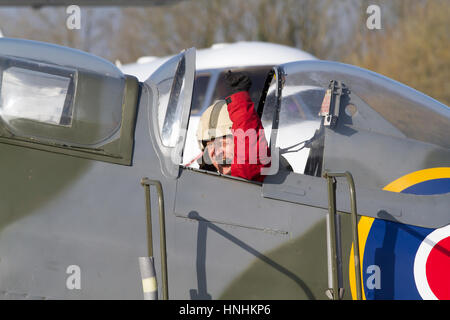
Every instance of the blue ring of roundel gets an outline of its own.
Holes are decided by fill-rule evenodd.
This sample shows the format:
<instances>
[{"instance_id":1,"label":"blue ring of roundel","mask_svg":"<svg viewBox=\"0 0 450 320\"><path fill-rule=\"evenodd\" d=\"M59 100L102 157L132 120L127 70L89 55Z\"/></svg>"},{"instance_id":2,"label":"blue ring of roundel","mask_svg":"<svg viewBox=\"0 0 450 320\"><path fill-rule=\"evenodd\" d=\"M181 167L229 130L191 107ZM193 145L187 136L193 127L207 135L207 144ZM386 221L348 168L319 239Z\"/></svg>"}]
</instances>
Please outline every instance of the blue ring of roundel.
<instances>
[{"instance_id":1,"label":"blue ring of roundel","mask_svg":"<svg viewBox=\"0 0 450 320\"><path fill-rule=\"evenodd\" d=\"M418 249L424 238L436 229L425 228L407 225L379 219L375 219L368 235L364 251L363 270L374 270L368 268L372 265L378 266L380 271L377 279L373 273L363 272L364 288L366 299L371 300L375 299L388 300L394 299L409 300L417 300L422 299L415 285L414 273L413 269L415 256ZM430 180L418 183L403 190L402 193L406 193L420 195L425 195L442 194L450 192L450 179L448 178Z\"/></svg>"}]
</instances>

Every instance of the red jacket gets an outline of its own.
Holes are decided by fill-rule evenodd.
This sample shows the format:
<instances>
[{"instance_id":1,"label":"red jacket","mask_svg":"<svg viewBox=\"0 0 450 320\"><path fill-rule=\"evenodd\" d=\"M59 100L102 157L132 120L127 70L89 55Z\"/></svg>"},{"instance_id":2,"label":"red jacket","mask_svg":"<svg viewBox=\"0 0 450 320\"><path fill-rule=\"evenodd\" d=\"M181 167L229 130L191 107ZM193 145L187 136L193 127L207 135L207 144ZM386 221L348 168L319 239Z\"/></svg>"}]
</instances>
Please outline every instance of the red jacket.
<instances>
[{"instance_id":1,"label":"red jacket","mask_svg":"<svg viewBox=\"0 0 450 320\"><path fill-rule=\"evenodd\" d=\"M270 150L267 143L261 121L254 108L254 104L251 99L249 93L245 91L240 91L230 96L226 99L228 106L229 117L233 123L232 130L234 138L234 158L231 167L231 176L240 177L245 179L262 182L265 176L261 175L261 169L270 166Z\"/></svg>"}]
</instances>

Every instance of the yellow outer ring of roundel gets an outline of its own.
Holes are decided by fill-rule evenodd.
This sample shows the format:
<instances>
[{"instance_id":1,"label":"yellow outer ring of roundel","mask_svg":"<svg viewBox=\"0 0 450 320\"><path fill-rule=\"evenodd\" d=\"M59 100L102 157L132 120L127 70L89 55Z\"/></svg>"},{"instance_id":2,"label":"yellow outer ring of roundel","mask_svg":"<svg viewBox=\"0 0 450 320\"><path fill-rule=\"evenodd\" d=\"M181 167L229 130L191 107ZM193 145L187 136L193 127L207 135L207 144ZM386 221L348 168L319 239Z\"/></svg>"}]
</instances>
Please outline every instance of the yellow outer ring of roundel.
<instances>
[{"instance_id":1,"label":"yellow outer ring of roundel","mask_svg":"<svg viewBox=\"0 0 450 320\"><path fill-rule=\"evenodd\" d=\"M421 170L403 176L385 186L382 190L394 192L400 192L416 184L426 181L445 178L450 178L450 168L446 167L442 167L438 168L433 168ZM358 235L360 254L361 278L363 282L363 271L362 271L365 244L372 225L375 219L371 217L363 216L359 219L358 228ZM349 274L351 294L353 300L356 300L356 286L354 266L353 243L352 245L350 254L349 269ZM362 296L363 300L366 300L363 283L362 284Z\"/></svg>"}]
</instances>

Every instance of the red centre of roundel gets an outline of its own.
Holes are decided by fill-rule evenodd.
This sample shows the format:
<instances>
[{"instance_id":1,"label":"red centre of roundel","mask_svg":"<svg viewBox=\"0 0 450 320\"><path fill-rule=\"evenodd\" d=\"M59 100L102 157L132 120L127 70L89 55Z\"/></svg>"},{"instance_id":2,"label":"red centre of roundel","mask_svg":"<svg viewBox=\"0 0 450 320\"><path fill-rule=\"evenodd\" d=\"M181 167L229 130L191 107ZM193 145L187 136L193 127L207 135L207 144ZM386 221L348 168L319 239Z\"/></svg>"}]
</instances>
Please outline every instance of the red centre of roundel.
<instances>
[{"instance_id":1,"label":"red centre of roundel","mask_svg":"<svg viewBox=\"0 0 450 320\"><path fill-rule=\"evenodd\" d=\"M447 237L436 244L432 249L428 257L426 264L426 275L430 288L436 297L440 300L450 300L450 237Z\"/></svg>"}]
</instances>

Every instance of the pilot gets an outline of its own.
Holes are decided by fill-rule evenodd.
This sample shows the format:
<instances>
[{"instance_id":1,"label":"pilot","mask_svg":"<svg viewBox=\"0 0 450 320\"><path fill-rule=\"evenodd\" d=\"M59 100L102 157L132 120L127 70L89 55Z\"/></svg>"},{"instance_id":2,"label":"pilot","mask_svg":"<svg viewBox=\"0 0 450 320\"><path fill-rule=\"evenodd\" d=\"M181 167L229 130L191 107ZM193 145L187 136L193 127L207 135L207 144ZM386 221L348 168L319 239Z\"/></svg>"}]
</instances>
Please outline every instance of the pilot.
<instances>
[{"instance_id":1,"label":"pilot","mask_svg":"<svg viewBox=\"0 0 450 320\"><path fill-rule=\"evenodd\" d=\"M270 150L266 141L263 126L248 92L252 84L250 79L245 73L228 71L225 80L228 96L225 100L217 100L202 114L197 131L197 139L203 154L200 164L200 168L254 181L263 181L264 177L262 169L270 166Z\"/></svg>"}]
</instances>

